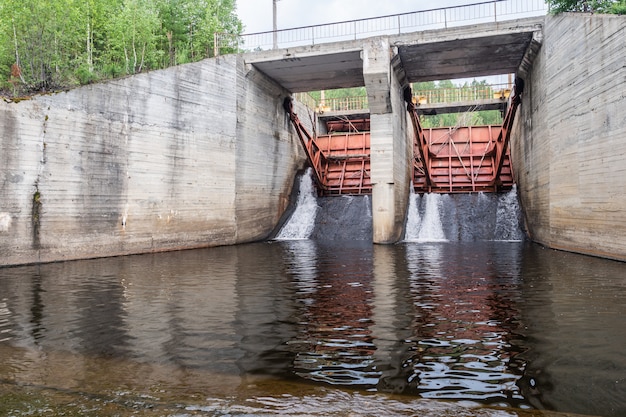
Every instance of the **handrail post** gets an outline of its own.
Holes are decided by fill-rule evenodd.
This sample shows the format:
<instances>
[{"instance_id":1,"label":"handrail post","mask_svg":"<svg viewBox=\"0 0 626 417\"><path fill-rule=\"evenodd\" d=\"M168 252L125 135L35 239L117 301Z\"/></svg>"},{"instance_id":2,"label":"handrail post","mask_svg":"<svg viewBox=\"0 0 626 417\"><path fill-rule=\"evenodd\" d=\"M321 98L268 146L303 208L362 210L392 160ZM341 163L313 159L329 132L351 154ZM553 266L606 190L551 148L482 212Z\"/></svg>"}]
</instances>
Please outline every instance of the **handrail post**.
<instances>
[{"instance_id":1,"label":"handrail post","mask_svg":"<svg viewBox=\"0 0 626 417\"><path fill-rule=\"evenodd\" d=\"M493 2L494 8L494 22L498 23L497 22L497 1L495 1Z\"/></svg>"}]
</instances>

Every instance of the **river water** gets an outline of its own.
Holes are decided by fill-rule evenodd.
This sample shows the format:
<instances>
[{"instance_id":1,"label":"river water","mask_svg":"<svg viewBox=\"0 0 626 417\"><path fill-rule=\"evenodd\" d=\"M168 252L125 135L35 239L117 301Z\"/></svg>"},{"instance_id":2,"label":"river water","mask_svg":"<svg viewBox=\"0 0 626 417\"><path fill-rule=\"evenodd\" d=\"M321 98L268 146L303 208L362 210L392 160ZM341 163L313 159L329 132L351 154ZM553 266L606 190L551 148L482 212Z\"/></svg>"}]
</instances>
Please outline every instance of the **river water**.
<instances>
[{"instance_id":1,"label":"river water","mask_svg":"<svg viewBox=\"0 0 626 417\"><path fill-rule=\"evenodd\" d=\"M49 264L0 269L0 416L46 415L137 416L527 416L546 415L543 410L601 416L626 416L626 264L551 250L522 241L451 240L417 238L395 245L374 245L367 240L285 240L199 250ZM333 223L318 217L317 223Z\"/></svg>"}]
</instances>

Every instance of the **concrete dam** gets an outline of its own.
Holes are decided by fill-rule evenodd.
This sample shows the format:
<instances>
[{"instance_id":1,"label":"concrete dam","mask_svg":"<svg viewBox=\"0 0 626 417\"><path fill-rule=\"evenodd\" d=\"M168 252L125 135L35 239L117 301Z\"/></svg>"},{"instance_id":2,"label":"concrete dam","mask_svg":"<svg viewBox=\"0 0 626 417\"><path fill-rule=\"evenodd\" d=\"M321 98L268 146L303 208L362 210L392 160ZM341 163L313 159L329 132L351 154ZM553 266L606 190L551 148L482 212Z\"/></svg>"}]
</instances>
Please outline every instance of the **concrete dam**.
<instances>
[{"instance_id":1,"label":"concrete dam","mask_svg":"<svg viewBox=\"0 0 626 417\"><path fill-rule=\"evenodd\" d=\"M21 101L0 101L0 266L177 250L259 241L270 237L289 205L295 176L307 163L306 154L283 106L284 99L297 92L365 85L370 108L371 202L372 242L395 243L403 234L412 180L413 134L402 91L411 82L513 73L525 81L525 89L511 130L510 155L528 236L532 240L549 247L626 261L626 89L626 18L618 16L563 14L330 43L224 56ZM315 122L306 106L294 100L294 110L304 125L313 131Z\"/></svg>"}]
</instances>

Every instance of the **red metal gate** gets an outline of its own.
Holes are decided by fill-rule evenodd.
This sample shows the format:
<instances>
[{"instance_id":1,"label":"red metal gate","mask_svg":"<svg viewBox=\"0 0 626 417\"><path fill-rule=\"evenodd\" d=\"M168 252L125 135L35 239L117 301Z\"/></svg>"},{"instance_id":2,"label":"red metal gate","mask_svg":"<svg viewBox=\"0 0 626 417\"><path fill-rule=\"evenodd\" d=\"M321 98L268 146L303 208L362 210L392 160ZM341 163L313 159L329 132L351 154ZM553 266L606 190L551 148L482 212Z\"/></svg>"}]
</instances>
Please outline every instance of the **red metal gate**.
<instances>
[{"instance_id":1,"label":"red metal gate","mask_svg":"<svg viewBox=\"0 0 626 417\"><path fill-rule=\"evenodd\" d=\"M480 192L495 192L511 189L514 181L509 152L509 141L516 110L520 103L524 83L520 80L516 80L515 93L512 97L502 126L478 126L422 129L418 113L409 87L404 94L414 133L414 163L413 184L416 192L457 193ZM372 189L370 173L370 132L355 132L355 123L334 123L328 131L349 130L314 137L308 132L294 112L291 98L286 98L284 104L315 173L315 180L320 195L361 194L370 194ZM360 126L369 128L369 120L360 120Z\"/></svg>"}]
</instances>

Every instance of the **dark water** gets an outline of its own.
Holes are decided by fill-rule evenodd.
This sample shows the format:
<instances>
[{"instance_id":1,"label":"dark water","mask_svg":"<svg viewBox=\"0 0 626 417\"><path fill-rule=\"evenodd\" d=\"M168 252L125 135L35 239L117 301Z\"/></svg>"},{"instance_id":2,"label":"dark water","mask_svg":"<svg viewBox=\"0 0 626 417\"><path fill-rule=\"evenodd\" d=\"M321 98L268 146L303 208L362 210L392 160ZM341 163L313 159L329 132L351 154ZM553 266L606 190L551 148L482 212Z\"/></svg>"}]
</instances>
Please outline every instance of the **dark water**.
<instances>
[{"instance_id":1,"label":"dark water","mask_svg":"<svg viewBox=\"0 0 626 417\"><path fill-rule=\"evenodd\" d=\"M626 416L626 264L553 251L523 242L415 243L381 246L363 242L317 242L305 240L264 243L191 251L0 269L0 416L40 415L205 416L294 415L299 416L346 415L513 416L542 415L538 409L606 416Z\"/></svg>"}]
</instances>

